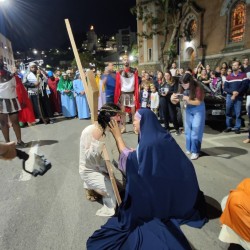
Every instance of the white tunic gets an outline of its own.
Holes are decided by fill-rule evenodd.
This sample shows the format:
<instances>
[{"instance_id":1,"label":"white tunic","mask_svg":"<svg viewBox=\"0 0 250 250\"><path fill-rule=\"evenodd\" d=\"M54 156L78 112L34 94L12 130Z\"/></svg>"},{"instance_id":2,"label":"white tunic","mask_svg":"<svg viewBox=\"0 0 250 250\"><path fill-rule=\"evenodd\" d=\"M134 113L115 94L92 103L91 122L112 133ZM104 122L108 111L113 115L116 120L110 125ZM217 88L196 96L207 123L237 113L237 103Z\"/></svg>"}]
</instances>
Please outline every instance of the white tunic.
<instances>
[{"instance_id":1,"label":"white tunic","mask_svg":"<svg viewBox=\"0 0 250 250\"><path fill-rule=\"evenodd\" d=\"M16 90L16 82L15 77L12 77L9 81L2 83L0 83L0 98L3 99L13 99L17 97Z\"/></svg>"},{"instance_id":2,"label":"white tunic","mask_svg":"<svg viewBox=\"0 0 250 250\"><path fill-rule=\"evenodd\" d=\"M116 205L116 200L108 174L105 162L102 156L102 152L104 144L103 138L100 142L93 137L93 133L96 125L92 124L94 125L90 125L83 130L80 140L80 154L79 171L80 175L84 182L84 187L88 189L96 190L100 190L107 194L103 199L103 205L113 209Z\"/></svg>"},{"instance_id":3,"label":"white tunic","mask_svg":"<svg viewBox=\"0 0 250 250\"><path fill-rule=\"evenodd\" d=\"M128 78L121 76L121 91L124 92L134 92L135 84L135 78L133 73L132 76Z\"/></svg>"},{"instance_id":4,"label":"white tunic","mask_svg":"<svg viewBox=\"0 0 250 250\"><path fill-rule=\"evenodd\" d=\"M93 136L93 133L95 126L94 124L85 128L82 132L80 140L80 154L79 171L80 175L85 174L83 173L96 172L94 171L101 172L107 172L106 166L102 156L101 153L105 142L96 140Z\"/></svg>"}]
</instances>

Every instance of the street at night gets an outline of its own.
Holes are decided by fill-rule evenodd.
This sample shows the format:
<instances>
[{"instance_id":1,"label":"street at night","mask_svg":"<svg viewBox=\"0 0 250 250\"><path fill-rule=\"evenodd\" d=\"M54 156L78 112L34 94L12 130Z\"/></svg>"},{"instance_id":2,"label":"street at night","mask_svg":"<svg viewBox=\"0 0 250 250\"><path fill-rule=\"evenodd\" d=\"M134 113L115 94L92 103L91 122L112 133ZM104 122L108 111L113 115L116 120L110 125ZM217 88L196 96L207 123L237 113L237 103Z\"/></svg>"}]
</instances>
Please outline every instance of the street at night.
<instances>
[{"instance_id":1,"label":"street at night","mask_svg":"<svg viewBox=\"0 0 250 250\"><path fill-rule=\"evenodd\" d=\"M22 171L22 165L20 160L16 159L12 161L1 162L1 195L0 212L1 216L0 241L0 249L12 250L17 249L38 250L49 249L76 250L85 249L85 245L88 238L92 233L105 223L107 219L95 215L96 210L102 206L97 202L91 202L86 200L82 182L79 175L79 138L82 131L91 121L65 120L59 120L54 125L41 125L23 129L23 137L26 142L33 142L33 148L38 143L38 152L43 153L52 163L52 168L44 176L32 177ZM221 133L206 126L202 149L203 155L194 164L201 190L204 192L208 204L210 220L202 229L194 229L188 226L183 227L186 236L194 249L207 250L218 250L227 249L227 245L218 240L220 229L219 217L221 213L220 203L223 197L227 195L229 190L235 187L249 172L249 146L241 143L246 134L237 135ZM137 136L129 131L124 136L129 146L135 147L137 143ZM173 136L184 151L184 135L178 136ZM32 148L28 148L24 151L28 152ZM128 130L132 130L131 124Z\"/></svg>"},{"instance_id":2,"label":"street at night","mask_svg":"<svg viewBox=\"0 0 250 250\"><path fill-rule=\"evenodd\" d=\"M250 0L223 0L217 1L195 0L96 0L86 1L70 0L44 1L24 0L0 0L0 250L210 250L250 250L250 177L249 173L250 131Z\"/></svg>"}]
</instances>

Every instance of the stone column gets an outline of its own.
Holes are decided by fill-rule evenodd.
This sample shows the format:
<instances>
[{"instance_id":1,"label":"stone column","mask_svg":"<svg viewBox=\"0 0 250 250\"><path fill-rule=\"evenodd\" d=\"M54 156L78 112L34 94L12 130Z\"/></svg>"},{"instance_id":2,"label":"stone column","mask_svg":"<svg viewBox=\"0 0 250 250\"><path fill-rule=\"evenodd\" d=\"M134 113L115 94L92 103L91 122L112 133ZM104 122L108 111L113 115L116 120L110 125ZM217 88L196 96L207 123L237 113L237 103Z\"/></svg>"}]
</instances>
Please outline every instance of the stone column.
<instances>
[{"instance_id":1,"label":"stone column","mask_svg":"<svg viewBox=\"0 0 250 250\"><path fill-rule=\"evenodd\" d=\"M143 53L144 63L148 61L148 52L147 39L145 38L143 38ZM147 26L144 22L143 25L143 32L147 33L146 32L147 30Z\"/></svg>"}]
</instances>

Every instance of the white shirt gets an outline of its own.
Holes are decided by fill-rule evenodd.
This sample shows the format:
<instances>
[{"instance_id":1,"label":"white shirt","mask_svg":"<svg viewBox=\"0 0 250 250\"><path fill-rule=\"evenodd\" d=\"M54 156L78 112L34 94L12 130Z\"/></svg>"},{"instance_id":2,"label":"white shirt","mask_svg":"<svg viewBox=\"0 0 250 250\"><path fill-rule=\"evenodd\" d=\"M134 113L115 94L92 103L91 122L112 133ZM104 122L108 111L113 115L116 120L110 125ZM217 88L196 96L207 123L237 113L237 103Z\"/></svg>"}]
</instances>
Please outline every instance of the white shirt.
<instances>
[{"instance_id":1,"label":"white shirt","mask_svg":"<svg viewBox=\"0 0 250 250\"><path fill-rule=\"evenodd\" d=\"M156 108L160 107L159 106L159 96L158 92L152 93L154 92L151 92L150 99L151 99L150 106L151 109Z\"/></svg>"},{"instance_id":2,"label":"white shirt","mask_svg":"<svg viewBox=\"0 0 250 250\"><path fill-rule=\"evenodd\" d=\"M177 69L175 68L176 69L172 68L170 70L172 76L176 76L176 73Z\"/></svg>"},{"instance_id":3,"label":"white shirt","mask_svg":"<svg viewBox=\"0 0 250 250\"><path fill-rule=\"evenodd\" d=\"M132 76L128 78L121 76L120 75L121 79L121 91L124 92L134 92L135 84L135 78L133 73Z\"/></svg>"},{"instance_id":4,"label":"white shirt","mask_svg":"<svg viewBox=\"0 0 250 250\"><path fill-rule=\"evenodd\" d=\"M40 91L42 91L42 87L43 83L42 79L40 77L38 78L37 77L33 72L29 72L26 77L28 81L28 82L33 83L39 82L37 81L39 80L40 85L39 86ZM28 93L36 93L37 95L38 89L36 88L28 88Z\"/></svg>"},{"instance_id":5,"label":"white shirt","mask_svg":"<svg viewBox=\"0 0 250 250\"><path fill-rule=\"evenodd\" d=\"M96 140L93 136L93 132L95 128L95 127L94 123L85 128L82 132L80 140L80 151L79 168L79 172L81 176L83 173L98 172L107 172L107 170L105 162L101 154L103 149L104 143L104 141L100 141Z\"/></svg>"}]
</instances>

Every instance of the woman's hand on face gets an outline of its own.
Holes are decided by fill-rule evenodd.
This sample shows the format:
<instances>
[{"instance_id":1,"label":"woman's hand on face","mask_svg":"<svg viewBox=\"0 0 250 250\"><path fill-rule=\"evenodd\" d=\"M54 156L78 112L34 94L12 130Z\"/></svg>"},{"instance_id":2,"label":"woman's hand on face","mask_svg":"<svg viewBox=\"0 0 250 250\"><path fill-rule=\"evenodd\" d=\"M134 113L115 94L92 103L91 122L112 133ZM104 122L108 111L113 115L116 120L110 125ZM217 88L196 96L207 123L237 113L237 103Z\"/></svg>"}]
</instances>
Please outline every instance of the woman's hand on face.
<instances>
[{"instance_id":1,"label":"woman's hand on face","mask_svg":"<svg viewBox=\"0 0 250 250\"><path fill-rule=\"evenodd\" d=\"M112 120L109 122L109 126L112 133L115 138L121 137L121 133L119 125L117 121L116 120Z\"/></svg>"}]
</instances>

